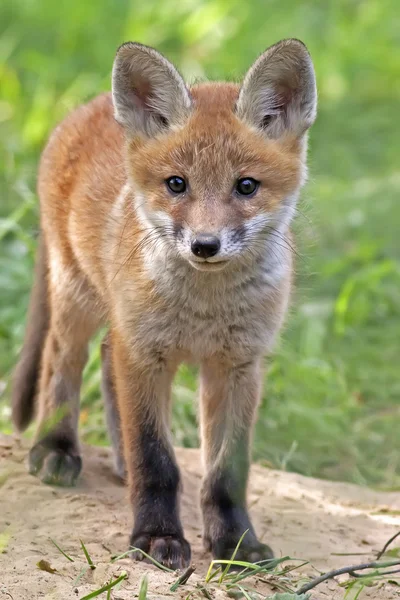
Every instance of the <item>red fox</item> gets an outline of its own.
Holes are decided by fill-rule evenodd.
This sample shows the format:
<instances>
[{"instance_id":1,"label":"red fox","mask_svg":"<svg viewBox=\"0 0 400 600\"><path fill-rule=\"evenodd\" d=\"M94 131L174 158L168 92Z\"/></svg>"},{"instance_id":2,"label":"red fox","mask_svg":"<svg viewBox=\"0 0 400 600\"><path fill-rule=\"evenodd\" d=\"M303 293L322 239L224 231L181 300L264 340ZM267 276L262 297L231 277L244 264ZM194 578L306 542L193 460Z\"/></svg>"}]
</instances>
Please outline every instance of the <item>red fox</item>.
<instances>
[{"instance_id":1,"label":"red fox","mask_svg":"<svg viewBox=\"0 0 400 600\"><path fill-rule=\"evenodd\" d=\"M130 543L135 559L142 559L141 549L167 567L182 568L190 562L190 549L179 518L180 477L170 437L171 384L180 362L189 360L200 365L200 416L205 475L201 492L205 546L216 558L229 559L243 533L247 530L236 558L254 562L272 558L272 549L258 540L245 506L250 454L251 432L260 396L263 356L270 353L287 309L292 279L291 225L300 188L306 180L307 131L315 120L317 96L314 69L307 49L298 39L280 41L263 53L248 71L241 85L209 82L188 87L174 66L155 49L131 42L123 44L117 52L112 72L112 94L103 94L71 113L53 132L41 159L38 186L41 208L41 230L34 287L32 292L25 341L14 377L12 421L22 431L37 412L38 434L29 456L29 471L48 484L73 485L82 467L78 437L79 392L90 339L100 326L109 326L102 348L102 386L117 472L128 479L134 520Z\"/></svg>"}]
</instances>

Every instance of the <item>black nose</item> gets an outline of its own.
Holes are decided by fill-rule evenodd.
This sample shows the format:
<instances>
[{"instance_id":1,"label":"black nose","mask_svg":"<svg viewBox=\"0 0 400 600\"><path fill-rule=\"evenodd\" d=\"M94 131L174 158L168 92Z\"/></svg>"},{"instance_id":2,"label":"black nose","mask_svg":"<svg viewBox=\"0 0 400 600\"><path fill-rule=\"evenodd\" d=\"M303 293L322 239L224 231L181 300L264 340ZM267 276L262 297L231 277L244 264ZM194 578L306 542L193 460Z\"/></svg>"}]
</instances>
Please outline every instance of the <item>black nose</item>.
<instances>
[{"instance_id":1,"label":"black nose","mask_svg":"<svg viewBox=\"0 0 400 600\"><path fill-rule=\"evenodd\" d=\"M200 257L206 259L215 256L219 252L221 244L219 238L212 235L206 234L198 234L191 244L191 248L192 252L195 256Z\"/></svg>"}]
</instances>

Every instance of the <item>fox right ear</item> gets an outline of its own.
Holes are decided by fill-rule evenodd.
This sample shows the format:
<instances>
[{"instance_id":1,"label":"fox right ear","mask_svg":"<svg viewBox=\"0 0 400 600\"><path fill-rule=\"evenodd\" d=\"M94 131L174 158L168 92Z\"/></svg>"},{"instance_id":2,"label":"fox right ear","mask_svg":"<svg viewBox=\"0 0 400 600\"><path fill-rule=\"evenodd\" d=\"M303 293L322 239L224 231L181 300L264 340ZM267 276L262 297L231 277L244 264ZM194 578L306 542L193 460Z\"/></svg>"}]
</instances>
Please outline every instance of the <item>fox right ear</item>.
<instances>
[{"instance_id":1,"label":"fox right ear","mask_svg":"<svg viewBox=\"0 0 400 600\"><path fill-rule=\"evenodd\" d=\"M288 133L300 138L313 123L316 117L317 95L314 69L311 58L305 45L297 39L288 39L280 42L271 47L261 55L248 72L243 82L239 95L236 108L238 116L252 126L262 131L267 137L278 138Z\"/></svg>"},{"instance_id":2,"label":"fox right ear","mask_svg":"<svg viewBox=\"0 0 400 600\"><path fill-rule=\"evenodd\" d=\"M173 126L179 125L188 117L191 106L191 97L183 79L176 69L167 59L154 49L137 43L129 42L124 44L119 48L114 62L112 76L112 90L115 118L124 128L127 134L131 137L138 135L152 137Z\"/></svg>"}]
</instances>

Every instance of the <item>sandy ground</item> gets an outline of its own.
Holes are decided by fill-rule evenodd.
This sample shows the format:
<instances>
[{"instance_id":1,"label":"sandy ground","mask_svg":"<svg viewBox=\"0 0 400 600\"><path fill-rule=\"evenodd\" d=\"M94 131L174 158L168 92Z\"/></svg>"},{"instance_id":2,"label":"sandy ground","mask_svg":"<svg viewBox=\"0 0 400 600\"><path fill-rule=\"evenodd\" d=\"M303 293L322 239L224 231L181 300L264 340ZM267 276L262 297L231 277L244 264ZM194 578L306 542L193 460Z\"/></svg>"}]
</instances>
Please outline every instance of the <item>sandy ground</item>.
<instances>
[{"instance_id":1,"label":"sandy ground","mask_svg":"<svg viewBox=\"0 0 400 600\"><path fill-rule=\"evenodd\" d=\"M140 580L144 572L148 572L148 598L185 598L204 578L211 558L203 551L201 539L201 520L198 504L198 492L201 479L200 456L196 450L177 450L184 481L182 515L187 538L191 544L196 571L187 584L174 593L168 590L178 575L171 573L164 573L152 567L126 559L111 564L111 555L126 551L131 519L126 489L112 475L109 450L101 448L84 447L84 469L77 488L63 489L46 486L25 472L26 443L2 436L0 440L0 600L8 598L15 600L81 598L126 571L127 577L122 586L110 596L115 600L137 598ZM252 470L249 500L253 519L261 538L272 546L276 554L309 560L312 565L303 568L304 574L316 576L316 569L324 571L373 559L375 554L400 527L400 493L380 493L353 485L323 481L254 466ZM400 598L400 587L387 583L362 590L360 597L378 600ZM315 589L311 599L336 600L344 599L344 590L333 580ZM248 583L267 597L277 591L272 582L262 578ZM77 577L86 564L80 545L82 538L96 566L75 583ZM50 543L53 538L75 561L70 562ZM46 560L55 572L48 573L39 569L36 563ZM226 598L224 591L215 588L210 590L212 598ZM355 556L337 556L338 553L351 553ZM197 592L196 598L205 598Z\"/></svg>"}]
</instances>

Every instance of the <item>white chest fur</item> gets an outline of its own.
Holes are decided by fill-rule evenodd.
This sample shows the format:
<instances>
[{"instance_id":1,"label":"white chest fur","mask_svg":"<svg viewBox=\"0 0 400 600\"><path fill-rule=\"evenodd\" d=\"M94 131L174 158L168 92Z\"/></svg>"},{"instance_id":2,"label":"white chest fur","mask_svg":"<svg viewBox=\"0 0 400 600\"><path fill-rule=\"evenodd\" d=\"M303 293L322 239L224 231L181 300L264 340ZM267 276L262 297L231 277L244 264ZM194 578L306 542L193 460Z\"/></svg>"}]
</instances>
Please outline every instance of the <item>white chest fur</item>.
<instances>
[{"instance_id":1,"label":"white chest fur","mask_svg":"<svg viewBox=\"0 0 400 600\"><path fill-rule=\"evenodd\" d=\"M148 306L141 306L139 318L135 309L138 282L125 280L118 291L117 310L120 319L124 321L124 327L135 340L135 344L162 352L173 350L181 351L190 360L198 361L216 354L228 356L240 361L270 350L283 319L288 299L288 266L284 256L275 256L271 264L260 263L251 267L229 272L207 273L197 271L183 260L169 261L165 256L155 253L147 263L147 276L153 280L155 293L162 299L162 308L156 303L149 302ZM130 320L129 315L134 313L135 317Z\"/></svg>"},{"instance_id":2,"label":"white chest fur","mask_svg":"<svg viewBox=\"0 0 400 600\"><path fill-rule=\"evenodd\" d=\"M271 237L270 242L266 241L263 255L248 264L235 267L229 266L222 271L209 273L197 270L185 260L168 250L168 246L161 239L154 246L142 250L142 264L144 280L151 282L155 296L148 298L142 293L143 278L119 270L117 277L111 268L109 286L113 290L114 314L119 326L136 346L145 351L167 352L176 350L189 359L198 361L215 354L224 355L239 361L270 351L283 320L286 311L290 289L291 257L289 246L275 243L275 238ZM129 191L126 186L115 206L111 228L112 238L119 237L115 230L121 227L124 203L129 200ZM114 263L119 264L112 251L108 252ZM115 249L115 242L107 247Z\"/></svg>"}]
</instances>

